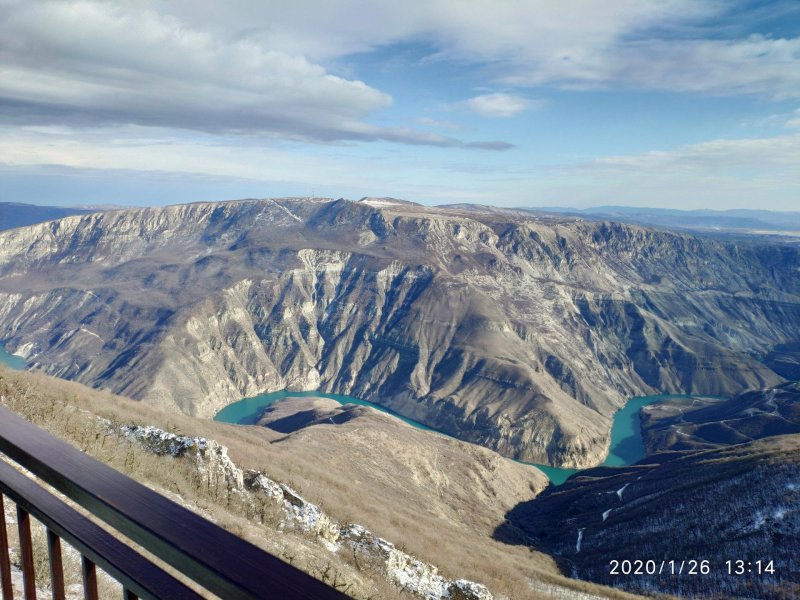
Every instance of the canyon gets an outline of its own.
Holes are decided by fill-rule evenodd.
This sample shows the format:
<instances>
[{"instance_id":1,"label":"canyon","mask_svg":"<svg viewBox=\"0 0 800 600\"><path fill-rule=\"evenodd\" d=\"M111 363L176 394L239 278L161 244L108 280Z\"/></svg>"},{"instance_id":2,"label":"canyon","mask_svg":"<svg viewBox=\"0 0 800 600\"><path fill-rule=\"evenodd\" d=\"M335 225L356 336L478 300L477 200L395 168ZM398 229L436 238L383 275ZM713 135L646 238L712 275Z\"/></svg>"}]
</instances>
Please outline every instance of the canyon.
<instances>
[{"instance_id":1,"label":"canyon","mask_svg":"<svg viewBox=\"0 0 800 600\"><path fill-rule=\"evenodd\" d=\"M612 415L631 397L661 393L726 395L779 384L785 380L764 357L800 339L800 250L787 245L732 242L603 221L474 207L427 207L392 199L337 200L301 198L194 204L78 215L0 232L0 340L37 370L205 419L239 398L277 390L319 390L361 397L438 430L520 460L580 468L598 465L607 453Z\"/></svg>"}]
</instances>

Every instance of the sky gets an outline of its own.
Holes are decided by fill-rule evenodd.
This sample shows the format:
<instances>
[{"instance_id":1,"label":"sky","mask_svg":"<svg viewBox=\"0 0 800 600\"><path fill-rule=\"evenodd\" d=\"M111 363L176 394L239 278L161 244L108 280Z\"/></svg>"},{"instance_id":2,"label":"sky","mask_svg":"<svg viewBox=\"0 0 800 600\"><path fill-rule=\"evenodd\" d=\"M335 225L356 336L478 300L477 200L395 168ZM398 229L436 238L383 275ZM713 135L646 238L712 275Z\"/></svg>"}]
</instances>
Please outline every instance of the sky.
<instances>
[{"instance_id":1,"label":"sky","mask_svg":"<svg viewBox=\"0 0 800 600\"><path fill-rule=\"evenodd\" d=\"M198 2L194 0L60 1L0 0L0 200L55 205L156 205L195 201L292 196L346 197L389 196L427 204L474 203L508 206L565 206L581 208L608 204L678 208L800 210L800 2L725 0L336 0Z\"/></svg>"}]
</instances>

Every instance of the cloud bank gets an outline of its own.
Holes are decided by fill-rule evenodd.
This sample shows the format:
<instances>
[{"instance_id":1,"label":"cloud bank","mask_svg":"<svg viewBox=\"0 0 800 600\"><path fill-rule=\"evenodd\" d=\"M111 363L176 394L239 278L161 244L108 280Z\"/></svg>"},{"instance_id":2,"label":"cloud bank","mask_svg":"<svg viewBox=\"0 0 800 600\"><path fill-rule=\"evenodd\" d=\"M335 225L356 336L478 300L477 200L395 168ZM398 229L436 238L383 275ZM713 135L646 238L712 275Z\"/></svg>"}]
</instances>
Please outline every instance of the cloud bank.
<instances>
[{"instance_id":1,"label":"cloud bank","mask_svg":"<svg viewBox=\"0 0 800 600\"><path fill-rule=\"evenodd\" d=\"M312 142L385 141L416 145L502 149L512 146L496 141L471 143L407 127L382 127L368 123L367 116L393 105L391 96L360 81L334 76L302 55L274 49L267 43L234 31L217 32L211 23L193 23L174 15L132 3L80 2L3 2L0 23L0 105L5 123L86 126L134 124L155 127L169 127L219 134L243 134Z\"/></svg>"}]
</instances>

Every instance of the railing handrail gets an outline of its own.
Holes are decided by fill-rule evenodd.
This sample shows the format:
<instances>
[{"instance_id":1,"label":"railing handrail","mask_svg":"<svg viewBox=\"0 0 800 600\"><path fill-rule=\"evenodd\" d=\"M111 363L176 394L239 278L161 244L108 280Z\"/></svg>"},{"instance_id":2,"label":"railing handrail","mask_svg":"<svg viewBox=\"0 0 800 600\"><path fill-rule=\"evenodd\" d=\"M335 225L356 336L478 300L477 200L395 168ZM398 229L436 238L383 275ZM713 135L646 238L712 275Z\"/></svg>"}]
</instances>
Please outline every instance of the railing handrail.
<instances>
[{"instance_id":1,"label":"railing handrail","mask_svg":"<svg viewBox=\"0 0 800 600\"><path fill-rule=\"evenodd\" d=\"M343 599L347 596L248 542L238 537L58 439L4 407L0 407L0 451L48 484L109 525L211 592L225 599L306 599L310 600Z\"/></svg>"},{"instance_id":2,"label":"railing handrail","mask_svg":"<svg viewBox=\"0 0 800 600\"><path fill-rule=\"evenodd\" d=\"M0 461L0 491L20 507L43 523L48 529L70 544L84 556L100 567L140 599L203 600L201 596L155 565L133 549L87 518L5 462Z\"/></svg>"}]
</instances>

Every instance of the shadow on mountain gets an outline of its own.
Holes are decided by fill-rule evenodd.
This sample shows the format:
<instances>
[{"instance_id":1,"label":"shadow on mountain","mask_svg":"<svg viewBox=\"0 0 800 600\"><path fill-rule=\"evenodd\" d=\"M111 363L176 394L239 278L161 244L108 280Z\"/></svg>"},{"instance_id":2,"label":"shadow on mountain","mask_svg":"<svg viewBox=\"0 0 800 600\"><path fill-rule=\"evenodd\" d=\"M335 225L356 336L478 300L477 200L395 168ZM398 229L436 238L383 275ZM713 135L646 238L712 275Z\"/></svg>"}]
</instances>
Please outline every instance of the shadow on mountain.
<instances>
[{"instance_id":1,"label":"shadow on mountain","mask_svg":"<svg viewBox=\"0 0 800 600\"><path fill-rule=\"evenodd\" d=\"M628 467L601 467L581 472L560 486L550 486L533 500L519 503L506 513L504 522L494 530L493 539L509 544L530 546L554 556L562 571L578 578L649 595L663 593L696 598L749 597L776 599L800 598L800 435L791 432L800 432L800 386L797 382L741 394L729 400L679 398L653 408L643 426L646 442L668 448ZM642 573L633 577L610 573L614 561L653 560L657 568L696 561L695 569L708 560L709 572L700 577ZM770 570L740 576L729 574L725 561L740 558L757 570L756 561ZM662 432L681 429L681 451Z\"/></svg>"},{"instance_id":2,"label":"shadow on mountain","mask_svg":"<svg viewBox=\"0 0 800 600\"><path fill-rule=\"evenodd\" d=\"M310 410L298 412L292 415L275 420L265 424L265 426L280 433L288 434L313 425L324 424L328 424L339 425L350 421L359 416L353 411L346 411L340 412L330 415L320 416L318 411Z\"/></svg>"}]
</instances>

